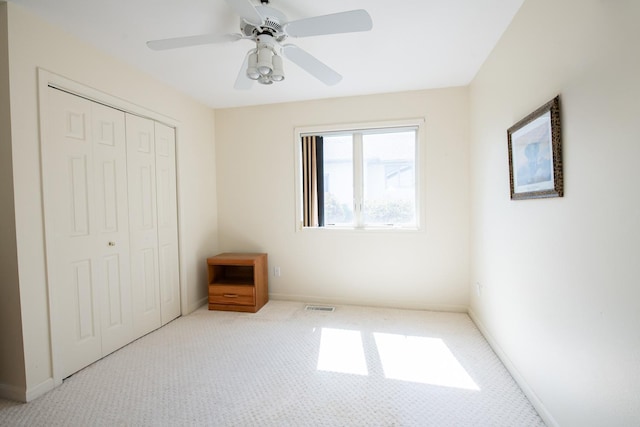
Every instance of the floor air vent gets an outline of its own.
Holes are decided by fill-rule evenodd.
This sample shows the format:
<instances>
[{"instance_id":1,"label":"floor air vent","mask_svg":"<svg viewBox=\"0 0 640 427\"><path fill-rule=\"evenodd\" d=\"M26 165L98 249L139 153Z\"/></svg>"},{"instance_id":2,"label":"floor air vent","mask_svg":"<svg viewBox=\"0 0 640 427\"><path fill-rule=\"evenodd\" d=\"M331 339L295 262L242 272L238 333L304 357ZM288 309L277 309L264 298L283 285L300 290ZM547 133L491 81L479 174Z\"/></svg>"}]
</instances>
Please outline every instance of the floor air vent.
<instances>
[{"instance_id":1,"label":"floor air vent","mask_svg":"<svg viewBox=\"0 0 640 427\"><path fill-rule=\"evenodd\" d=\"M305 306L305 310L310 311L314 311L333 312L335 309L335 307L331 306L310 305L309 305Z\"/></svg>"}]
</instances>

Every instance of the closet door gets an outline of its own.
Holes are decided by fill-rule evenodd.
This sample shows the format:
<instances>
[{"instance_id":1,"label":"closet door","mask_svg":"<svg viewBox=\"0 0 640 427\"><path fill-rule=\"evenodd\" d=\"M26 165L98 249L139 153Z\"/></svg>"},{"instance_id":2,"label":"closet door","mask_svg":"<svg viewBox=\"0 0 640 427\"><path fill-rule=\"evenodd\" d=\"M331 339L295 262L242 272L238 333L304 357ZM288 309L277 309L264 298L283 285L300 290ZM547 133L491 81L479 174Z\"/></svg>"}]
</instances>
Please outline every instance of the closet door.
<instances>
[{"instance_id":1,"label":"closet door","mask_svg":"<svg viewBox=\"0 0 640 427\"><path fill-rule=\"evenodd\" d=\"M175 130L169 127L156 122L155 127L156 155L156 175L159 253L161 309L161 317L163 325L180 315L180 288L179 279L177 213L176 166Z\"/></svg>"},{"instance_id":2,"label":"closet door","mask_svg":"<svg viewBox=\"0 0 640 427\"><path fill-rule=\"evenodd\" d=\"M127 199L126 194L124 114L50 87L47 91L47 112L43 142L43 175L48 277L51 302L54 358L56 376L61 379L88 365L131 339L132 327L130 276L129 271Z\"/></svg>"},{"instance_id":3,"label":"closet door","mask_svg":"<svg viewBox=\"0 0 640 427\"><path fill-rule=\"evenodd\" d=\"M99 261L97 267L97 278L101 296L102 354L106 355L134 340L130 267L127 184L125 117L123 112L92 102L92 129L94 150L95 184L95 230L98 241L95 255Z\"/></svg>"},{"instance_id":4,"label":"closet door","mask_svg":"<svg viewBox=\"0 0 640 427\"><path fill-rule=\"evenodd\" d=\"M131 266L133 298L134 325L136 336L141 336L161 326L158 250L157 215L156 204L156 159L154 122L137 116L126 114L127 157Z\"/></svg>"}]
</instances>

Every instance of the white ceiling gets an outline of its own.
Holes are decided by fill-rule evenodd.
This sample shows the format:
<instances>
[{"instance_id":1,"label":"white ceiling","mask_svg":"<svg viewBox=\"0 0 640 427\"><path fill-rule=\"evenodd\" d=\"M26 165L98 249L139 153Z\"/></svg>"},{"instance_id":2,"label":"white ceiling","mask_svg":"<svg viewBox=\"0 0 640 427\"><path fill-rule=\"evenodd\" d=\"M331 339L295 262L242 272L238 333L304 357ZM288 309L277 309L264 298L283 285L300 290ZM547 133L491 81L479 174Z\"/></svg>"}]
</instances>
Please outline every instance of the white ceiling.
<instances>
[{"instance_id":1,"label":"white ceiling","mask_svg":"<svg viewBox=\"0 0 640 427\"><path fill-rule=\"evenodd\" d=\"M214 108L220 108L312 99L468 85L497 42L524 0L354 0L332 1L302 0L271 0L270 6L284 13L289 21L355 9L366 9L373 19L373 31L304 38L290 38L286 41L297 45L342 74L343 80L335 86L326 86L290 62L285 60L285 81L268 86L256 84L248 91L235 90L233 86L246 52L255 45L246 39L232 43L192 47L167 51L150 51L144 43L149 40L200 34L222 34L239 32L239 19L224 0L8 0L25 7L46 20L76 36ZM257 5L259 0L250 0Z\"/></svg>"}]
</instances>

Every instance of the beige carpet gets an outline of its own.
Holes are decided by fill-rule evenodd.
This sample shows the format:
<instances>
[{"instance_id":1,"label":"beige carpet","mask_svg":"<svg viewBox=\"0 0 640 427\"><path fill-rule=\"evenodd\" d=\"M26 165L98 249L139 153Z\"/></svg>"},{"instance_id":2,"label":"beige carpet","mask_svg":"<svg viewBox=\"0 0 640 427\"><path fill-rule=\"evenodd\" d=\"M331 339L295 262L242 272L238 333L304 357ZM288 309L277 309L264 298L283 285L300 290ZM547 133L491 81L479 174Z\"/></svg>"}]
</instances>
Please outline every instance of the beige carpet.
<instances>
[{"instance_id":1,"label":"beige carpet","mask_svg":"<svg viewBox=\"0 0 640 427\"><path fill-rule=\"evenodd\" d=\"M508 426L544 426L543 422L466 314L340 306L333 312L307 311L302 303L271 301L257 314L218 312L200 309L142 338L70 377L59 387L28 404L0 401L0 425L17 426Z\"/></svg>"}]
</instances>

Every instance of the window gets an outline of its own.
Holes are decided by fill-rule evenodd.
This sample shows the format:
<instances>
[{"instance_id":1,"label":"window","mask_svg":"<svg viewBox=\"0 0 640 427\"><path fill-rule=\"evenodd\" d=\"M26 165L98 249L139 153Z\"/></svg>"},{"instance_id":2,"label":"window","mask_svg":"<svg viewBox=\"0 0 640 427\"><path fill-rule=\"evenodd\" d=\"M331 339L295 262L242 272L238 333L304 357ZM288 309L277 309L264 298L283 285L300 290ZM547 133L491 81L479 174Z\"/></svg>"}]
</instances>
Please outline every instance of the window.
<instances>
[{"instance_id":1,"label":"window","mask_svg":"<svg viewBox=\"0 0 640 427\"><path fill-rule=\"evenodd\" d=\"M419 123L408 125L372 128L360 128L355 130L305 131L298 132L301 157L301 218L303 227L359 228L418 228L417 178L418 174L418 139Z\"/></svg>"}]
</instances>

